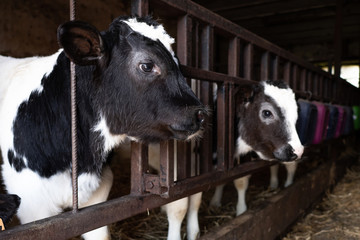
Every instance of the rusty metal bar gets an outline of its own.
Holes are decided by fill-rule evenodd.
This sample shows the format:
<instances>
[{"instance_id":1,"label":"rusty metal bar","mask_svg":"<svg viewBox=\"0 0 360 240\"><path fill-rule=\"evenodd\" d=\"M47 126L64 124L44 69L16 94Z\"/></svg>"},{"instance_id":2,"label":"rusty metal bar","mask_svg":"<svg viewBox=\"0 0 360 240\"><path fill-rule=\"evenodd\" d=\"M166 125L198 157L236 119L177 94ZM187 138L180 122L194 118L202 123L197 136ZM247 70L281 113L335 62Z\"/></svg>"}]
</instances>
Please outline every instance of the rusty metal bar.
<instances>
[{"instance_id":1,"label":"rusty metal bar","mask_svg":"<svg viewBox=\"0 0 360 240\"><path fill-rule=\"evenodd\" d=\"M228 126L229 121L228 116L228 108L229 110L228 101L228 84L218 84L217 97L217 169L223 171L228 169L228 140L227 135L234 133L229 133Z\"/></svg>"},{"instance_id":2,"label":"rusty metal bar","mask_svg":"<svg viewBox=\"0 0 360 240\"><path fill-rule=\"evenodd\" d=\"M268 50L274 54L284 59L286 59L310 70L324 74L331 75L321 70L310 63L301 58L260 37L244 28L231 22L203 7L191 1L181 0L155 0L154 4L158 3L162 3L167 5L168 7L172 7L180 11L186 12L188 14L195 17L203 22L207 23L217 29L220 29L224 32L233 36L238 36L240 39L253 44L259 47L259 48Z\"/></svg>"},{"instance_id":3,"label":"rusty metal bar","mask_svg":"<svg viewBox=\"0 0 360 240\"><path fill-rule=\"evenodd\" d=\"M75 214L78 210L78 169L77 146L77 113L76 108L77 110L76 91L76 68L75 63L71 61L70 64L71 87L71 127L72 149L72 201L73 199L72 210ZM70 0L70 20L73 21L75 20L76 12L76 0Z\"/></svg>"},{"instance_id":4,"label":"rusty metal bar","mask_svg":"<svg viewBox=\"0 0 360 240\"><path fill-rule=\"evenodd\" d=\"M291 73L291 62L289 61L287 61L284 66L284 80L291 88L291 81L290 83Z\"/></svg>"},{"instance_id":5,"label":"rusty metal bar","mask_svg":"<svg viewBox=\"0 0 360 240\"><path fill-rule=\"evenodd\" d=\"M313 94L314 96L318 96L319 94L319 77L318 79L319 75L316 73L315 72L313 79Z\"/></svg>"},{"instance_id":6,"label":"rusty metal bar","mask_svg":"<svg viewBox=\"0 0 360 240\"><path fill-rule=\"evenodd\" d=\"M244 78L248 80L253 80L253 71L254 57L254 53L253 55L254 48L252 44L251 43L247 43L244 49Z\"/></svg>"},{"instance_id":7,"label":"rusty metal bar","mask_svg":"<svg viewBox=\"0 0 360 240\"><path fill-rule=\"evenodd\" d=\"M137 142L132 142L131 145L131 194L138 195L145 193L145 187L144 183L143 174L148 168L148 146Z\"/></svg>"},{"instance_id":8,"label":"rusty metal bar","mask_svg":"<svg viewBox=\"0 0 360 240\"><path fill-rule=\"evenodd\" d=\"M224 74L195 68L182 65L181 64L180 68L182 72L185 77L192 77L201 80L209 81L218 83L229 82L235 83L240 85L244 85L254 83L254 81L239 77L235 77Z\"/></svg>"},{"instance_id":9,"label":"rusty metal bar","mask_svg":"<svg viewBox=\"0 0 360 240\"><path fill-rule=\"evenodd\" d=\"M321 96L324 100L324 76L320 75L318 77L318 96Z\"/></svg>"},{"instance_id":10,"label":"rusty metal bar","mask_svg":"<svg viewBox=\"0 0 360 240\"><path fill-rule=\"evenodd\" d=\"M291 81L292 89L295 90L299 90L299 85L298 85L299 83L298 79L299 69L297 64L294 64L292 67Z\"/></svg>"},{"instance_id":11,"label":"rusty metal bar","mask_svg":"<svg viewBox=\"0 0 360 240\"><path fill-rule=\"evenodd\" d=\"M307 88L306 86L307 91L311 93L312 95L313 93L313 73L311 71L307 71L307 85L306 83Z\"/></svg>"},{"instance_id":12,"label":"rusty metal bar","mask_svg":"<svg viewBox=\"0 0 360 240\"><path fill-rule=\"evenodd\" d=\"M201 46L201 51L200 68L206 70L213 70L214 53L213 55L214 47L214 31L212 27L207 25L201 29L201 34L200 38ZM211 127L213 122L213 115L207 118L209 126L204 133L202 141L200 143L200 160L201 158L200 167L200 173L205 173L211 171L213 166L212 160L213 150L212 137L213 139L213 128ZM205 81L201 83L200 92L200 99L203 104L211 107L214 105L213 100L213 87L211 82ZM215 112L212 114L216 114Z\"/></svg>"},{"instance_id":13,"label":"rusty metal bar","mask_svg":"<svg viewBox=\"0 0 360 240\"><path fill-rule=\"evenodd\" d=\"M208 173L191 179L186 179L178 183L171 188L170 195L177 197L167 198L163 198L157 195L148 194L144 194L140 196L133 195L129 195L88 207L80 209L76 215L70 212L66 212L53 217L44 219L31 223L22 225L12 229L8 229L0 233L0 240L16 240L20 239L25 240L31 239L48 240L50 235L52 239L66 239L114 222L120 221L145 211L165 204L175 200L203 190L208 189L212 186L230 181L239 177L263 170L274 164L273 162L265 161L257 161L242 164L232 169L233 171Z\"/></svg>"},{"instance_id":14,"label":"rusty metal bar","mask_svg":"<svg viewBox=\"0 0 360 240\"><path fill-rule=\"evenodd\" d=\"M273 79L275 80L279 80L280 78L279 73L280 63L279 63L280 61L279 56L275 56L272 60L272 65L273 71L272 69L273 75Z\"/></svg>"},{"instance_id":15,"label":"rusty metal bar","mask_svg":"<svg viewBox=\"0 0 360 240\"><path fill-rule=\"evenodd\" d=\"M149 11L149 1L147 0L131 0L131 12L133 15L144 16L148 15Z\"/></svg>"},{"instance_id":16,"label":"rusty metal bar","mask_svg":"<svg viewBox=\"0 0 360 240\"><path fill-rule=\"evenodd\" d=\"M307 70L305 69L301 69L300 74L300 83L299 90L305 92L306 88L307 76Z\"/></svg>"},{"instance_id":17,"label":"rusty metal bar","mask_svg":"<svg viewBox=\"0 0 360 240\"><path fill-rule=\"evenodd\" d=\"M263 80L269 80L270 78L270 53L267 51L263 53L261 59L261 68L260 79Z\"/></svg>"},{"instance_id":18,"label":"rusty metal bar","mask_svg":"<svg viewBox=\"0 0 360 240\"><path fill-rule=\"evenodd\" d=\"M164 141L160 143L160 187L165 188L165 192L161 194L163 195L161 196L168 196L168 189L174 185L174 141Z\"/></svg>"},{"instance_id":19,"label":"rusty metal bar","mask_svg":"<svg viewBox=\"0 0 360 240\"><path fill-rule=\"evenodd\" d=\"M192 34L193 36L192 29L192 18L188 15L184 15L178 19L177 28L177 49L178 57L181 63L191 66L192 62ZM177 141L177 179L183 179L190 176L191 172L191 146L189 142ZM189 79L188 81L191 85L191 80Z\"/></svg>"},{"instance_id":20,"label":"rusty metal bar","mask_svg":"<svg viewBox=\"0 0 360 240\"><path fill-rule=\"evenodd\" d=\"M144 174L148 169L148 146L142 145L144 144L132 142L131 145L131 194L138 195L144 194L146 187L149 183L145 183L145 178ZM148 14L149 4L148 0L131 0L131 11L133 15L144 16Z\"/></svg>"},{"instance_id":21,"label":"rusty metal bar","mask_svg":"<svg viewBox=\"0 0 360 240\"><path fill-rule=\"evenodd\" d=\"M336 0L336 19L335 23L334 40L334 48L335 52L334 57L335 55L334 64L334 74L336 78L340 78L341 70L341 60L342 56L343 40L343 30L342 32L343 24L343 16L344 12L343 11L343 7L344 1L342 0Z\"/></svg>"},{"instance_id":22,"label":"rusty metal bar","mask_svg":"<svg viewBox=\"0 0 360 240\"><path fill-rule=\"evenodd\" d=\"M235 109L234 88L234 84L230 83L229 85L229 94L228 98L229 104L229 116L228 123L229 127L228 144L228 168L232 168L234 166L234 162L235 140L235 128L236 124L235 122L236 116ZM231 40L229 44L228 65L228 75L238 77L240 73L240 39L236 37Z\"/></svg>"}]
</instances>

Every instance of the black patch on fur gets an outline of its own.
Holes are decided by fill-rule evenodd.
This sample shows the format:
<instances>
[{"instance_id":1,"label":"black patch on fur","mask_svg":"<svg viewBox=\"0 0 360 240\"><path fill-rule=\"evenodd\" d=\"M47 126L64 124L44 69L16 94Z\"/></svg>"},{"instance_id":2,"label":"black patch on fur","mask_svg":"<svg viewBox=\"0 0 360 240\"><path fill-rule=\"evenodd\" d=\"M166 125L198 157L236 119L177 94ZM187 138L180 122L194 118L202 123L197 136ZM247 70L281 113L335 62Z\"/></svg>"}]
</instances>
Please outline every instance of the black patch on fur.
<instances>
[{"instance_id":1,"label":"black patch on fur","mask_svg":"<svg viewBox=\"0 0 360 240\"><path fill-rule=\"evenodd\" d=\"M101 33L104 49L104 57L93 65L85 66L77 66L76 71L77 79L78 173L96 173L100 175L104 164L108 161L108 152L104 152L104 140L100 132L94 132L93 128L99 121L100 116L104 117L111 134L115 135L126 134L145 142L167 140L171 138L184 138L193 133L194 123L197 119L196 114L200 111L206 112L203 106L187 84L171 54L159 41L154 41L131 30L127 24L120 21L129 17L115 19L108 31ZM14 150L20 156L26 156L28 167L43 177L50 177L55 174L71 169L71 131L69 59L61 52L51 73L42 79L43 90L39 92L35 91L30 94L29 98L20 105L13 125L14 139ZM161 74L147 74L139 70L139 62L149 60L161 69ZM143 21L153 25L158 24L149 18L138 18L138 21ZM175 130L170 127L175 126Z\"/></svg>"},{"instance_id":2,"label":"black patch on fur","mask_svg":"<svg viewBox=\"0 0 360 240\"><path fill-rule=\"evenodd\" d=\"M5 225L10 222L11 218L15 215L20 204L21 200L17 195L9 194L0 194L0 217L3 221Z\"/></svg>"},{"instance_id":3,"label":"black patch on fur","mask_svg":"<svg viewBox=\"0 0 360 240\"><path fill-rule=\"evenodd\" d=\"M280 80L267 80L266 83L277 87L281 89L288 89L289 87L284 81Z\"/></svg>"},{"instance_id":4,"label":"black patch on fur","mask_svg":"<svg viewBox=\"0 0 360 240\"><path fill-rule=\"evenodd\" d=\"M8 159L11 166L14 167L17 172L20 172L26 167L22 158L18 157L17 158L12 150L9 150L8 153Z\"/></svg>"}]
</instances>

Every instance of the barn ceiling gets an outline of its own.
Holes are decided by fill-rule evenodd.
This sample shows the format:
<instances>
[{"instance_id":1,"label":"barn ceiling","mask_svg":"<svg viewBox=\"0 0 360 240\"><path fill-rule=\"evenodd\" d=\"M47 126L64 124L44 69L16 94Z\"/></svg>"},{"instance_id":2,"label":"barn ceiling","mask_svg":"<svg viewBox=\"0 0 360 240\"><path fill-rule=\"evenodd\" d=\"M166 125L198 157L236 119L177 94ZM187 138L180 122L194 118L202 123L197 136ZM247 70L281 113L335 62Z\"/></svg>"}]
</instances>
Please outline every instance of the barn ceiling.
<instances>
[{"instance_id":1,"label":"barn ceiling","mask_svg":"<svg viewBox=\"0 0 360 240\"><path fill-rule=\"evenodd\" d=\"M326 63L334 60L335 54L340 51L335 51L335 36L339 36L338 40L342 56L343 63L352 63L359 64L360 54L360 0L220 0L192 0L203 6L237 24L309 61ZM19 0L0 0L0 54L10 55L18 57L49 54L57 50L56 30L58 25L68 20L68 1L60 0L29 0L25 1ZM100 29L105 29L114 17L130 13L130 0L77 0L78 12L77 18L83 20L91 22ZM337 19L340 24L339 33L335 34Z\"/></svg>"},{"instance_id":2,"label":"barn ceiling","mask_svg":"<svg viewBox=\"0 0 360 240\"><path fill-rule=\"evenodd\" d=\"M336 36L340 36L338 39L342 51L342 61L345 62L359 63L360 55L360 0L248 0L192 0L195 2L266 39L310 61L317 62L324 62L333 61L335 53ZM335 34L337 23L340 31Z\"/></svg>"}]
</instances>

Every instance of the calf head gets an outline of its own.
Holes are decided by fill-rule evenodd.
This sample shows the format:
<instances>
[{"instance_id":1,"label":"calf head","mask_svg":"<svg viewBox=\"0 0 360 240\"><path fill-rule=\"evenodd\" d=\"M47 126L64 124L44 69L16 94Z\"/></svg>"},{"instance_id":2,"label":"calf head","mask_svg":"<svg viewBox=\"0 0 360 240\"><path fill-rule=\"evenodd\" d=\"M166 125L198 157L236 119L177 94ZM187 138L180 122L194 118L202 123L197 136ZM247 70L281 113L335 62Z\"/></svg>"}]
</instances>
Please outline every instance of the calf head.
<instances>
[{"instance_id":1,"label":"calf head","mask_svg":"<svg viewBox=\"0 0 360 240\"><path fill-rule=\"evenodd\" d=\"M237 140L237 150L239 154L244 154L250 151L255 151L263 160L271 160L276 159L282 161L290 161L295 160L301 157L304 149L300 141L295 127L298 115L297 105L293 91L284 83L279 81L265 81L251 87L242 88L243 91L239 94L237 112L238 119L240 119L238 124L239 136Z\"/></svg>"},{"instance_id":2,"label":"calf head","mask_svg":"<svg viewBox=\"0 0 360 240\"><path fill-rule=\"evenodd\" d=\"M84 22L74 21L63 24L58 30L58 39L67 56L78 65L90 65L94 67L92 79L88 79L90 85L94 86L95 90L91 96L95 111L99 113L99 120L105 121L109 133L113 135L119 135L123 134L145 142L164 140L172 138L184 140L199 134L206 110L187 84L179 68L178 62L170 45L175 41L165 31L162 25L148 17L142 18L119 17L111 24L109 30L100 33L96 28Z\"/></svg>"}]
</instances>

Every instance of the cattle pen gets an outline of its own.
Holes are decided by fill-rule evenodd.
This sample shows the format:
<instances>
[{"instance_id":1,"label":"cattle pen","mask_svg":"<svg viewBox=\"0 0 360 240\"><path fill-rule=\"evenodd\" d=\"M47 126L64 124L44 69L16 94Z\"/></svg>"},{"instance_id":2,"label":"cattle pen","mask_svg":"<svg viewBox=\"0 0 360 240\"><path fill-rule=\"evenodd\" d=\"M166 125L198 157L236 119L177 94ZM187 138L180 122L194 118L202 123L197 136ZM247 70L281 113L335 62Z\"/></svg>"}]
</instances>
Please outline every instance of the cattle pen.
<instances>
[{"instance_id":1,"label":"cattle pen","mask_svg":"<svg viewBox=\"0 0 360 240\"><path fill-rule=\"evenodd\" d=\"M181 64L181 70L199 99L212 110L212 116L216 115L216 123L210 116L206 120L210 124L197 144L195 160L191 158L191 142L170 141L160 142L160 174L149 173L148 154L148 146L135 142L131 142L131 159L130 194L73 212L69 211L53 217L14 227L0 233L0 239L67 239L99 227L123 220L138 214L200 191L205 191L216 186L249 174L260 172L276 163L258 160L239 164L234 160L235 142L235 99L241 86L264 80L282 79L291 86L298 98L340 106L360 106L360 91L342 79L327 73L287 51L189 0L131 0L131 14L144 16L150 13L157 19L161 19L172 36L176 36L176 46L175 51ZM265 201L263 207L257 211L240 216L234 219L224 227L220 227L199 238L203 239L274 239L285 232L294 221L323 196L324 192L333 186L344 173L345 169L351 164L351 159L347 161L339 161L339 156L346 151L346 143L354 142L359 130L346 131L344 126L343 131L336 137L330 137L317 144L308 145L307 161L311 161L312 157L321 155L326 160L294 182L294 184ZM214 168L213 155L216 151L217 163ZM174 163L174 148L178 160Z\"/></svg>"}]
</instances>

